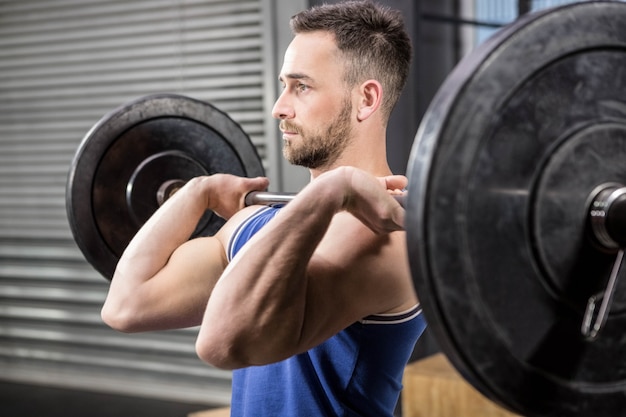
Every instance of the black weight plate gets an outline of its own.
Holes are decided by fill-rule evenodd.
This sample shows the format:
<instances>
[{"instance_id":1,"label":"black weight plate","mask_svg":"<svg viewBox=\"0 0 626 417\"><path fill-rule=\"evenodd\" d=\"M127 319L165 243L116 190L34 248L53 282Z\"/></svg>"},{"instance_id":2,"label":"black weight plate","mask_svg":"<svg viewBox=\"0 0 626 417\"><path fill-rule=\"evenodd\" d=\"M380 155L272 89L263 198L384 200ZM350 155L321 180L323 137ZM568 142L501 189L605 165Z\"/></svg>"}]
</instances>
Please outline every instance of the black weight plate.
<instances>
[{"instance_id":1,"label":"black weight plate","mask_svg":"<svg viewBox=\"0 0 626 417\"><path fill-rule=\"evenodd\" d=\"M620 281L608 322L596 341L588 341L580 334L586 300L604 287L616 254L599 250L590 243L587 227L589 198L598 185L609 182L626 183L626 4L614 2L587 2L548 10L524 17L499 32L463 60L443 84L423 120L414 143L409 164L409 195L407 211L407 237L414 283L431 329L445 354L468 381L488 397L516 413L528 416L618 416L626 409L626 277Z\"/></svg>"},{"instance_id":2,"label":"black weight plate","mask_svg":"<svg viewBox=\"0 0 626 417\"><path fill-rule=\"evenodd\" d=\"M225 114L208 103L180 95L162 94L143 97L120 107L103 117L85 136L76 153L69 174L66 198L69 223L76 242L86 258L104 277L111 279L116 265L123 251L136 232L158 207L156 196L160 186L169 179L186 181L196 176L213 174L218 172L251 177L264 175L262 164L255 147L240 126ZM208 210L199 223L192 237L213 235L224 221Z\"/></svg>"}]
</instances>

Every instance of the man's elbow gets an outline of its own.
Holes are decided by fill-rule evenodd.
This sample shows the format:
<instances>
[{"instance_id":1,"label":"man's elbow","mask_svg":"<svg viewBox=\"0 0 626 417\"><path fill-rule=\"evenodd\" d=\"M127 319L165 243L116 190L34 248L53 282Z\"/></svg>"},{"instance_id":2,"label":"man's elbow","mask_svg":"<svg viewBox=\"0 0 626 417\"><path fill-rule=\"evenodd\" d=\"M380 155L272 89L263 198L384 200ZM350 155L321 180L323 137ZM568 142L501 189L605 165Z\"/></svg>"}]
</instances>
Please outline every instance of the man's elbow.
<instances>
[{"instance_id":1,"label":"man's elbow","mask_svg":"<svg viewBox=\"0 0 626 417\"><path fill-rule=\"evenodd\" d=\"M255 355L255 349L251 349L250 341L246 333L238 333L232 327L224 328L223 326L215 325L211 328L204 323L198 335L195 346L198 357L204 362L218 368L231 370L256 365L263 364L257 362L258 358Z\"/></svg>"},{"instance_id":2,"label":"man's elbow","mask_svg":"<svg viewBox=\"0 0 626 417\"><path fill-rule=\"evenodd\" d=\"M272 341L262 338L253 329L242 330L238 333L232 329L221 329L217 326L210 330L203 326L196 341L196 353L201 360L218 368L231 370L245 367L266 365L286 359L292 354Z\"/></svg>"},{"instance_id":3,"label":"man's elbow","mask_svg":"<svg viewBox=\"0 0 626 417\"><path fill-rule=\"evenodd\" d=\"M217 368L222 369L231 370L245 367L250 365L241 356L235 353L236 351L232 346L227 344L224 340L212 341L198 338L195 346L198 357L204 362Z\"/></svg>"},{"instance_id":4,"label":"man's elbow","mask_svg":"<svg viewBox=\"0 0 626 417\"><path fill-rule=\"evenodd\" d=\"M104 323L115 330L126 333L132 333L141 331L140 324L137 319L137 315L132 313L129 309L121 307L110 302L105 302L101 310L101 318Z\"/></svg>"}]
</instances>

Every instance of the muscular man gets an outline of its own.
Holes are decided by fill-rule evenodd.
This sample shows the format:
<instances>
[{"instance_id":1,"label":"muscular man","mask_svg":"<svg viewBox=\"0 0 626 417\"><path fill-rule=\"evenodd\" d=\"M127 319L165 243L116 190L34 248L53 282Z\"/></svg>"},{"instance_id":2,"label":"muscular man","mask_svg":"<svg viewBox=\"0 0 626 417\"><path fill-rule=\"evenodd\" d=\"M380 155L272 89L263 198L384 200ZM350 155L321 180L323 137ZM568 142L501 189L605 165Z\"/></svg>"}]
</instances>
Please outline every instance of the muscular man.
<instances>
[{"instance_id":1,"label":"muscular man","mask_svg":"<svg viewBox=\"0 0 626 417\"><path fill-rule=\"evenodd\" d=\"M412 50L399 13L369 2L348 2L309 9L293 17L290 24L295 35L286 52L279 78L284 88L272 111L283 133L285 157L292 163L309 167L312 181L285 207L242 207L246 193L267 188L267 178L249 179L220 174L193 179L161 207L132 240L119 262L101 316L113 328L131 332L201 325L196 345L199 357L217 367L233 369L232 416L391 416L400 393L402 373L414 346L425 325L410 276L403 225L404 211L391 195L406 186L406 177L392 175L386 159L385 136L389 116L405 83ZM206 208L229 220L214 237L188 240Z\"/></svg>"}]
</instances>

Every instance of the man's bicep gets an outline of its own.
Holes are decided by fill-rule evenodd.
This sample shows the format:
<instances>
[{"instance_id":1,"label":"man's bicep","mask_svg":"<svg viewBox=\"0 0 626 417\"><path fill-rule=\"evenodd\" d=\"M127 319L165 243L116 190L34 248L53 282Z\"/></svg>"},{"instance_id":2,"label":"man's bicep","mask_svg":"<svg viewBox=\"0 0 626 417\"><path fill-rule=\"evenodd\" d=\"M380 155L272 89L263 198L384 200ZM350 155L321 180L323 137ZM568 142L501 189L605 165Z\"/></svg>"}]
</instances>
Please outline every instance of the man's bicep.
<instances>
[{"instance_id":1,"label":"man's bicep","mask_svg":"<svg viewBox=\"0 0 626 417\"><path fill-rule=\"evenodd\" d=\"M213 237L203 237L188 241L175 250L165 266L150 280L137 290L137 298L143 300L143 306L138 308L142 317L146 330L155 330L179 328L200 325L203 313L214 286L219 279L225 267L226 263L223 247L220 241Z\"/></svg>"},{"instance_id":2,"label":"man's bicep","mask_svg":"<svg viewBox=\"0 0 626 417\"><path fill-rule=\"evenodd\" d=\"M189 241L180 246L172 255L165 266L155 278L172 283L172 290L183 298L182 302L190 302L197 299L202 303L206 303L215 284L219 279L227 264L224 248L220 240L214 237L201 237ZM185 285L181 288L177 287L179 285Z\"/></svg>"}]
</instances>

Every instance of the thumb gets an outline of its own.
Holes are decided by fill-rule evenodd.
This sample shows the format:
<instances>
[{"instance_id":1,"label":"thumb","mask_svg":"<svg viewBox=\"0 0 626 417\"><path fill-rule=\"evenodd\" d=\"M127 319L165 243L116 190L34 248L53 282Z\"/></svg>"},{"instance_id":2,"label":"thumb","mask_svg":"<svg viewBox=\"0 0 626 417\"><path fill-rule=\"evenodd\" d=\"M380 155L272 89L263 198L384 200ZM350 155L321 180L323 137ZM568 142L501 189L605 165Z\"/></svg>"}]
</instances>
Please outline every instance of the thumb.
<instances>
[{"instance_id":1,"label":"thumb","mask_svg":"<svg viewBox=\"0 0 626 417\"><path fill-rule=\"evenodd\" d=\"M250 178L248 179L248 183L250 190L259 191L263 191L267 189L269 185L269 179L266 177L253 177L255 178Z\"/></svg>"}]
</instances>

